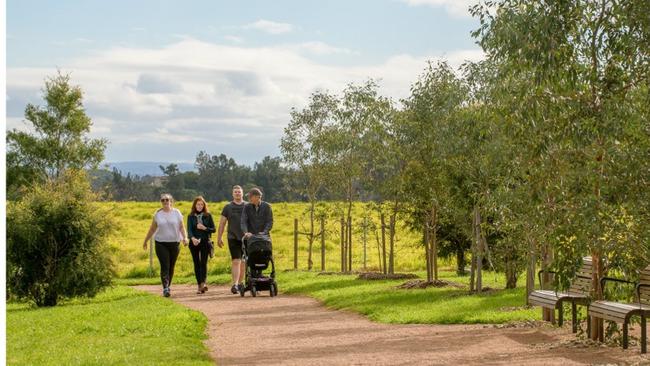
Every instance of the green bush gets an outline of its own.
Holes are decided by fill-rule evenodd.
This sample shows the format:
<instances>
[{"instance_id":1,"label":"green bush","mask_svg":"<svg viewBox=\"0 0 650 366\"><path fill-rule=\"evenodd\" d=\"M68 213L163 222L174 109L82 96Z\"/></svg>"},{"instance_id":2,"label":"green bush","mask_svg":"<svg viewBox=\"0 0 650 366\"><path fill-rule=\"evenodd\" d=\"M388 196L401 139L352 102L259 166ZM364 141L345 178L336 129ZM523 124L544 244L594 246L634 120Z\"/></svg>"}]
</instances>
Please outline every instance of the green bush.
<instances>
[{"instance_id":1,"label":"green bush","mask_svg":"<svg viewBox=\"0 0 650 366\"><path fill-rule=\"evenodd\" d=\"M8 289L13 297L32 299L38 306L54 306L60 298L67 298L77 296L93 296L99 291L110 284L113 273L108 243L108 236L114 227L109 212L96 204L88 182L84 174L77 172L68 172L58 179L32 186L19 201L10 203L7 208L7 235Z\"/></svg>"}]
</instances>

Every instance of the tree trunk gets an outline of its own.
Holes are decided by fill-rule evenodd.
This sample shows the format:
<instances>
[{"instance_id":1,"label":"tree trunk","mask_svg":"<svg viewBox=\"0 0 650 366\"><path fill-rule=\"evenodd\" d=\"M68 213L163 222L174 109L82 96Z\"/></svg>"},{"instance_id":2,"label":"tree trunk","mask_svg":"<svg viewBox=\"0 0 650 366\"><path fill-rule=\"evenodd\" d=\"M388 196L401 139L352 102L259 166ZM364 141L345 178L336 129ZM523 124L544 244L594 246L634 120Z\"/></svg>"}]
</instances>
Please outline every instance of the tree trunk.
<instances>
[{"instance_id":1,"label":"tree trunk","mask_svg":"<svg viewBox=\"0 0 650 366\"><path fill-rule=\"evenodd\" d=\"M308 270L311 271L313 267L313 243L315 239L314 230L314 222L315 216L314 218L315 210L315 202L312 202L310 208L310 231L308 235L309 244L308 249Z\"/></svg>"},{"instance_id":2,"label":"tree trunk","mask_svg":"<svg viewBox=\"0 0 650 366\"><path fill-rule=\"evenodd\" d=\"M482 220L480 214L479 207L475 205L474 212L474 221L473 219L474 227L474 240L475 244L474 246L475 250L476 264L475 262L476 270L476 291L480 293L482 290L482 272L483 250L483 244L481 226Z\"/></svg>"},{"instance_id":3,"label":"tree trunk","mask_svg":"<svg viewBox=\"0 0 650 366\"><path fill-rule=\"evenodd\" d=\"M394 249L395 227L395 216L394 214L390 216L389 223L389 243L390 247L389 258L389 267L388 271L390 274L394 274Z\"/></svg>"},{"instance_id":4,"label":"tree trunk","mask_svg":"<svg viewBox=\"0 0 650 366\"><path fill-rule=\"evenodd\" d=\"M598 251L592 251L591 255L592 255L593 270L592 275L592 282L593 300L603 300L603 293L599 279L604 276L603 263L601 255ZM590 336L592 340L598 340L602 342L604 338L604 323L603 318L591 317L591 332Z\"/></svg>"},{"instance_id":5,"label":"tree trunk","mask_svg":"<svg viewBox=\"0 0 650 366\"><path fill-rule=\"evenodd\" d=\"M436 282L438 279L437 252L437 211L435 206L432 206L431 217L431 247L430 252L432 259L431 259L433 275L433 278Z\"/></svg>"},{"instance_id":6,"label":"tree trunk","mask_svg":"<svg viewBox=\"0 0 650 366\"><path fill-rule=\"evenodd\" d=\"M340 235L341 256L341 272L345 272L345 225L344 218L341 218L340 223L340 230L341 228Z\"/></svg>"},{"instance_id":7,"label":"tree trunk","mask_svg":"<svg viewBox=\"0 0 650 366\"><path fill-rule=\"evenodd\" d=\"M475 285L476 264L476 259L473 251L471 262L470 271L470 292L474 292L476 288Z\"/></svg>"},{"instance_id":8,"label":"tree trunk","mask_svg":"<svg viewBox=\"0 0 650 366\"><path fill-rule=\"evenodd\" d=\"M297 270L298 266L298 219L294 219L294 270Z\"/></svg>"},{"instance_id":9,"label":"tree trunk","mask_svg":"<svg viewBox=\"0 0 650 366\"><path fill-rule=\"evenodd\" d=\"M548 270L553 260L553 254L549 245L545 243L542 253L542 269ZM543 320L555 323L555 314L554 310L543 308L542 312ZM546 289L550 288L551 280L551 275L548 273L544 273L542 277L542 289Z\"/></svg>"},{"instance_id":10,"label":"tree trunk","mask_svg":"<svg viewBox=\"0 0 650 366\"><path fill-rule=\"evenodd\" d=\"M535 281L536 264L535 247L536 247L534 239L529 237L528 240L529 245L528 250L529 258L526 275L526 304L530 306L529 300L529 296L532 291L534 291Z\"/></svg>"},{"instance_id":11,"label":"tree trunk","mask_svg":"<svg viewBox=\"0 0 650 366\"><path fill-rule=\"evenodd\" d=\"M506 257L506 261L505 265L506 269L506 289L512 289L516 288L517 278L517 272L515 266L514 260L511 255L507 255Z\"/></svg>"},{"instance_id":12,"label":"tree trunk","mask_svg":"<svg viewBox=\"0 0 650 366\"><path fill-rule=\"evenodd\" d=\"M321 271L324 272L325 270L325 254L326 250L325 243L325 217L321 217L320 227L321 229L320 233L321 237Z\"/></svg>"},{"instance_id":13,"label":"tree trunk","mask_svg":"<svg viewBox=\"0 0 650 366\"><path fill-rule=\"evenodd\" d=\"M431 282L432 281L432 277L431 264L429 250L429 231L425 224L423 232L423 242L425 250L426 265L427 275L427 282Z\"/></svg>"},{"instance_id":14,"label":"tree trunk","mask_svg":"<svg viewBox=\"0 0 650 366\"><path fill-rule=\"evenodd\" d=\"M457 267L457 275L462 276L466 275L465 266L466 266L465 257L465 251L462 249L457 249L456 251Z\"/></svg>"},{"instance_id":15,"label":"tree trunk","mask_svg":"<svg viewBox=\"0 0 650 366\"><path fill-rule=\"evenodd\" d=\"M363 238L362 236L363 244L363 270L366 271L367 269L367 221L367 217L364 217L363 226Z\"/></svg>"},{"instance_id":16,"label":"tree trunk","mask_svg":"<svg viewBox=\"0 0 650 366\"><path fill-rule=\"evenodd\" d=\"M384 214L382 213L380 217L381 225L381 230L382 250L383 272L385 274L387 274L387 267L386 246L386 242L385 231L386 227Z\"/></svg>"},{"instance_id":17,"label":"tree trunk","mask_svg":"<svg viewBox=\"0 0 650 366\"><path fill-rule=\"evenodd\" d=\"M352 220L351 216L348 216L348 271L352 271Z\"/></svg>"}]
</instances>

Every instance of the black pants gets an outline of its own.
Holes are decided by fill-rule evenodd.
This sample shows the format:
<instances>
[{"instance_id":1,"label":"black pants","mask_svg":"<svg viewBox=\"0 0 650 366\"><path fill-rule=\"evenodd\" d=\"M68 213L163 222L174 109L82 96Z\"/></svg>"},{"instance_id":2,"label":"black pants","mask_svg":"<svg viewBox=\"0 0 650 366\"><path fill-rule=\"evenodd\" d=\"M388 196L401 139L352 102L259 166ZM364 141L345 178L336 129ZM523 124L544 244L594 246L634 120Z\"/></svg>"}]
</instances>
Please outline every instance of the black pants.
<instances>
[{"instance_id":1,"label":"black pants","mask_svg":"<svg viewBox=\"0 0 650 366\"><path fill-rule=\"evenodd\" d=\"M155 248L156 254L160 263L160 275L163 288L167 288L170 287L173 277L175 264L179 254L179 242L163 242L155 241Z\"/></svg>"},{"instance_id":2,"label":"black pants","mask_svg":"<svg viewBox=\"0 0 650 366\"><path fill-rule=\"evenodd\" d=\"M205 283L207 278L207 264L209 257L209 247L207 241L201 240L198 246L193 245L193 243L189 244L190 251L192 255L194 266L194 270L197 284Z\"/></svg>"}]
</instances>

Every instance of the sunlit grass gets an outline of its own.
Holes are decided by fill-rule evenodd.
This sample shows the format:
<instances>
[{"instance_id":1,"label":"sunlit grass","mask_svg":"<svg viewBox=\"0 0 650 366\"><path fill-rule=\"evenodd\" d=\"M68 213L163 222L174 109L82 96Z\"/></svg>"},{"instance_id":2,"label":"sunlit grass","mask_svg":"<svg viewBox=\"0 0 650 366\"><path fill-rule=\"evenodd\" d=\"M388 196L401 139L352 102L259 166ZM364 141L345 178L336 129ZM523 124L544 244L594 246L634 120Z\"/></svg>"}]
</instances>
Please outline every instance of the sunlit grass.
<instances>
[{"instance_id":1,"label":"sunlit grass","mask_svg":"<svg viewBox=\"0 0 650 366\"><path fill-rule=\"evenodd\" d=\"M101 293L93 299L78 299L61 303L53 308L35 308L25 303L7 303L7 365L152 365L156 364L183 365L213 365L204 343L207 319L203 314L190 310L167 299L142 292L123 286L118 286Z\"/></svg>"}]
</instances>

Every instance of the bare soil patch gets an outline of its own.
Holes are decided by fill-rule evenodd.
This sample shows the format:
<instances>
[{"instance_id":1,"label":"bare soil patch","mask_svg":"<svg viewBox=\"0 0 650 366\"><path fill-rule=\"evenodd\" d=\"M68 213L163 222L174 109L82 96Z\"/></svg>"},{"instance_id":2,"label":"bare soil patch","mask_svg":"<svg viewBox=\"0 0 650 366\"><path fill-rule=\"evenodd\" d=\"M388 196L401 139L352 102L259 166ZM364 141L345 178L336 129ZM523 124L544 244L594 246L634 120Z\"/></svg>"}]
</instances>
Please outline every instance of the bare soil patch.
<instances>
[{"instance_id":1,"label":"bare soil patch","mask_svg":"<svg viewBox=\"0 0 650 366\"><path fill-rule=\"evenodd\" d=\"M209 319L207 345L214 360L220 365L241 365L246 364L281 365L559 365L612 364L641 365L650 363L647 355L641 355L638 347L624 351L620 348L586 344L577 348L568 323L564 328L546 326L507 327L499 328L488 325L398 325L374 323L356 313L329 309L310 297L281 295L271 299L267 293L255 298L232 295L228 287L212 287L204 295L196 295L194 285L177 285L172 287L172 300L204 313ZM139 289L160 295L160 286L138 286Z\"/></svg>"}]
</instances>

